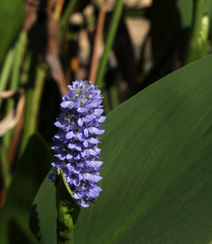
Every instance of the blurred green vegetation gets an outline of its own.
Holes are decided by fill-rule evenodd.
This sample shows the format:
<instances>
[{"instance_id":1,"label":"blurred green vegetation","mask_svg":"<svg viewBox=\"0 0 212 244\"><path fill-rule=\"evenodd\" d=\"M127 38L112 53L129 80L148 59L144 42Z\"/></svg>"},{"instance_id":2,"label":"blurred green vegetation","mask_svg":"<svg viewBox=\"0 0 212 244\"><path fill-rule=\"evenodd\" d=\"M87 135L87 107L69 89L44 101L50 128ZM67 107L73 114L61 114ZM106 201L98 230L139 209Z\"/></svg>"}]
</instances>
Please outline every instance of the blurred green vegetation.
<instances>
[{"instance_id":1,"label":"blurred green vegetation","mask_svg":"<svg viewBox=\"0 0 212 244\"><path fill-rule=\"evenodd\" d=\"M104 94L104 106L106 115L128 99L165 76L180 68L209 54L212 49L212 0L153 0L151 4L142 5L143 0L139 0L134 4L127 1L117 0L110 7L105 0L106 8L104 8L103 0L85 0L81 1L71 0L40 1L36 0L17 1L2 1L0 11L0 33L1 37L0 52L0 209L0 244L17 243L37 243L29 229L28 224L31 204L40 185L50 168L50 158L51 152L46 148L52 145L51 137L56 133L54 123L59 111L60 97L66 93L67 85L76 79L89 80L92 70L96 74L95 79L90 81L97 84ZM99 22L99 14L101 14L104 20L100 33L95 39ZM92 56L97 57L97 62L91 65ZM94 47L97 45L96 38L100 43L96 52ZM147 106L141 103L140 108Z\"/></svg>"}]
</instances>

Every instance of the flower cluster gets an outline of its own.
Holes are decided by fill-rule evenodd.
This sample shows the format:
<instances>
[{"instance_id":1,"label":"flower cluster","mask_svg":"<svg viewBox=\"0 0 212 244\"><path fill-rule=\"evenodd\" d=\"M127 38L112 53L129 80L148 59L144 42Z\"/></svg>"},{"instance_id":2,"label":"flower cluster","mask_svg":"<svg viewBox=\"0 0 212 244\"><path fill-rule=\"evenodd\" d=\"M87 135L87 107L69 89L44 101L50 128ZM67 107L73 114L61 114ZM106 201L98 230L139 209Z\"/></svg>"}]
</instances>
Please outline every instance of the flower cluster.
<instances>
[{"instance_id":1,"label":"flower cluster","mask_svg":"<svg viewBox=\"0 0 212 244\"><path fill-rule=\"evenodd\" d=\"M52 163L53 169L53 173L49 174L48 181L54 181L57 168L62 168L67 183L73 193L75 200L83 207L89 207L88 201L94 202L102 189L95 184L102 179L98 171L103 162L99 160L100 149L96 146L99 142L99 135L104 133L101 123L104 122L105 118L102 114L104 110L101 105L102 101L101 91L89 82L80 80L76 80L73 84L73 86L68 86L69 92L64 95L62 103L60 104L62 112L59 115L55 124L58 128L58 132L53 138L56 144L53 148L54 152L55 162Z\"/></svg>"}]
</instances>

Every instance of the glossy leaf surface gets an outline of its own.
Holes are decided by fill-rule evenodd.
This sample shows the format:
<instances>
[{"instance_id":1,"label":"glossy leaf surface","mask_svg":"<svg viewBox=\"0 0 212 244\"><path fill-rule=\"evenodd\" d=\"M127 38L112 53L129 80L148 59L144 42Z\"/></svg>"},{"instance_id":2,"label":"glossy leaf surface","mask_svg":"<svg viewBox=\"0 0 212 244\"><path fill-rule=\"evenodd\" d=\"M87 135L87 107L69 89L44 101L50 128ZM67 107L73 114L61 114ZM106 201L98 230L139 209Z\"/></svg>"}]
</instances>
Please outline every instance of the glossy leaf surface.
<instances>
[{"instance_id":1,"label":"glossy leaf surface","mask_svg":"<svg viewBox=\"0 0 212 244\"><path fill-rule=\"evenodd\" d=\"M103 189L96 203L87 209L82 210L75 228L74 243L81 244L145 244L149 243L168 244L189 244L208 244L212 239L212 196L211 192L212 186L212 152L211 148L212 142L212 54L167 76L149 87L120 106L108 115L105 124L105 133L101 139L101 156L104 162L101 172L103 179L99 184ZM54 184L50 182L44 181L35 199L36 211L38 218L38 226L32 226L33 231L43 244L56 244L56 216Z\"/></svg>"}]
</instances>

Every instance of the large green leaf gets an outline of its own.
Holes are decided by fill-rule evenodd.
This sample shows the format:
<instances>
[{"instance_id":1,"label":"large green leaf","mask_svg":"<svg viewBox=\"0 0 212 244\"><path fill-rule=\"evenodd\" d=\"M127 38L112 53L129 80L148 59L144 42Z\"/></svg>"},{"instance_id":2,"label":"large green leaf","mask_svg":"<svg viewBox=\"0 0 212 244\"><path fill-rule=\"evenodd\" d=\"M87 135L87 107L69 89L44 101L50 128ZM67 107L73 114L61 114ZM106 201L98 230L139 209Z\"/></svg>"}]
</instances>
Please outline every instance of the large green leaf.
<instances>
[{"instance_id":1,"label":"large green leaf","mask_svg":"<svg viewBox=\"0 0 212 244\"><path fill-rule=\"evenodd\" d=\"M29 219L31 207L34 198L36 193L48 170L51 159L50 152L46 146L42 138L35 133L30 139L27 146L24 154L16 170L10 187L8 192L6 201L4 206L0 213L0 244L11 244L15 243L28 244L37 244L38 242L34 237L31 232L29 228Z\"/></svg>"},{"instance_id":2,"label":"large green leaf","mask_svg":"<svg viewBox=\"0 0 212 244\"><path fill-rule=\"evenodd\" d=\"M0 16L0 34L1 38L0 53L0 66L3 58L7 51L14 42L18 35L19 31L20 31L23 24L24 12L24 1L22 0L15 0L11 1L1 1Z\"/></svg>"},{"instance_id":3,"label":"large green leaf","mask_svg":"<svg viewBox=\"0 0 212 244\"><path fill-rule=\"evenodd\" d=\"M103 179L99 184L103 190L96 203L87 209L82 209L75 229L74 242L78 244L145 244L149 243L168 244L209 244L212 239L212 196L211 192L212 186L212 149L212 56L210 55L169 75L152 85L117 108L108 115L105 124L106 133L102 136L101 153L104 163L101 172ZM56 217L54 184L45 180L36 197L32 214L37 219L31 227L34 232L43 244L56 244Z\"/></svg>"}]
</instances>

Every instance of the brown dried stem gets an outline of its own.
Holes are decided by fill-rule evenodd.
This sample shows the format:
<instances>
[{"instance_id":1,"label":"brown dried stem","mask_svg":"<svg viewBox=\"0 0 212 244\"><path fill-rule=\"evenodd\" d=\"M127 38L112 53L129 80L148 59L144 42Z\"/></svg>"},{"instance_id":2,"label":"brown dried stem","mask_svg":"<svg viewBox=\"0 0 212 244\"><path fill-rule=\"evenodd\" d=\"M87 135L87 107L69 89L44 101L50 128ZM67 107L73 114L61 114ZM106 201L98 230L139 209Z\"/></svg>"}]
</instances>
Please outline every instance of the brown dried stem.
<instances>
[{"instance_id":1,"label":"brown dried stem","mask_svg":"<svg viewBox=\"0 0 212 244\"><path fill-rule=\"evenodd\" d=\"M96 84L95 83L97 72L98 65L99 61L99 57L98 55L100 47L102 33L103 31L105 17L106 7L106 0L103 0L101 6L100 12L99 13L97 27L94 41L94 45L92 57L91 62L91 66L90 70L89 81L91 81L92 84Z\"/></svg>"},{"instance_id":2,"label":"brown dried stem","mask_svg":"<svg viewBox=\"0 0 212 244\"><path fill-rule=\"evenodd\" d=\"M57 3L54 14L54 18L56 22L59 22L61 15L65 0L58 0Z\"/></svg>"},{"instance_id":3,"label":"brown dried stem","mask_svg":"<svg viewBox=\"0 0 212 244\"><path fill-rule=\"evenodd\" d=\"M20 141L20 138L24 122L25 103L25 97L22 90L21 98L20 96L19 102L17 108L17 113L16 111L18 118L19 116L18 121L13 134L9 150L9 156L8 160L10 164L11 165L12 165L15 157L19 141Z\"/></svg>"},{"instance_id":4,"label":"brown dried stem","mask_svg":"<svg viewBox=\"0 0 212 244\"><path fill-rule=\"evenodd\" d=\"M17 107L11 111L10 112L10 113L5 116L5 118L0 121L0 136L2 136L9 130L15 127L21 118L22 110L23 112L25 102L24 93L22 89L20 89L19 92L9 91L0 92L0 97L5 99L8 98L14 98L15 101L15 95L19 94L20 97L17 103Z\"/></svg>"}]
</instances>

